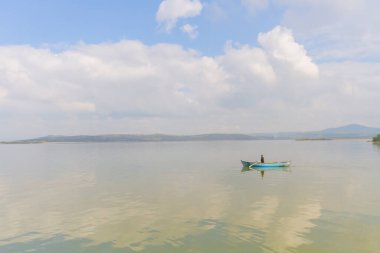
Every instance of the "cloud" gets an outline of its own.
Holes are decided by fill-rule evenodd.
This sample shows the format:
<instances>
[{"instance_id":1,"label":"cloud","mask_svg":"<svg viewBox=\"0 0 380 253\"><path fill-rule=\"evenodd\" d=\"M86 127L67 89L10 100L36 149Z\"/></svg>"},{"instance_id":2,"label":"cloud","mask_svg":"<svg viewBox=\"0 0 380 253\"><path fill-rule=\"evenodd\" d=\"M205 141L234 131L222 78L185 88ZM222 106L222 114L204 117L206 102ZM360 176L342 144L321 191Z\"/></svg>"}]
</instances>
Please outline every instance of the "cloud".
<instances>
[{"instance_id":1,"label":"cloud","mask_svg":"<svg viewBox=\"0 0 380 253\"><path fill-rule=\"evenodd\" d=\"M198 28L197 26L193 26L189 24L186 24L182 26L181 29L184 33L188 35L191 39L195 39L198 35Z\"/></svg>"},{"instance_id":2,"label":"cloud","mask_svg":"<svg viewBox=\"0 0 380 253\"><path fill-rule=\"evenodd\" d=\"M313 63L311 58L307 55L306 51L303 46L295 42L292 32L288 29L278 26L271 31L267 33L260 33L258 37L259 43L270 56L277 61L282 63L287 66L289 66L295 70L308 76L313 77L318 77L318 67Z\"/></svg>"},{"instance_id":3,"label":"cloud","mask_svg":"<svg viewBox=\"0 0 380 253\"><path fill-rule=\"evenodd\" d=\"M84 102L71 101L67 101L65 102L59 103L60 107L65 111L75 111L82 112L80 111L87 112L92 112L96 110L96 106L92 103Z\"/></svg>"},{"instance_id":4,"label":"cloud","mask_svg":"<svg viewBox=\"0 0 380 253\"><path fill-rule=\"evenodd\" d=\"M204 9L205 16L209 21L213 23L217 23L227 19L228 16L225 8L218 2L214 1L205 4Z\"/></svg>"},{"instance_id":5,"label":"cloud","mask_svg":"<svg viewBox=\"0 0 380 253\"><path fill-rule=\"evenodd\" d=\"M274 83L276 79L276 75L272 66L269 61L266 53L262 49L253 47L246 45L241 46L237 45L235 48L231 43L227 43L225 50L225 55L219 58L220 63L226 71L231 73L229 77L248 81L255 80L259 80L262 84L269 83Z\"/></svg>"},{"instance_id":6,"label":"cloud","mask_svg":"<svg viewBox=\"0 0 380 253\"><path fill-rule=\"evenodd\" d=\"M309 0L305 1L297 0L277 0L272 3L282 7L284 11L281 24L293 30L296 35L303 43L307 44L311 54L317 61L355 60L359 59L363 61L367 59L371 60L380 53L379 36L380 19L376 18L377 14L376 10L380 7L380 2L372 0L353 0L345 1L341 0L335 1L321 0L323 1Z\"/></svg>"},{"instance_id":7,"label":"cloud","mask_svg":"<svg viewBox=\"0 0 380 253\"><path fill-rule=\"evenodd\" d=\"M259 34L258 40L261 47L254 47L249 45L229 44L226 46L225 55L218 57L219 63L228 75L228 83L231 83L231 93L223 98L221 104L226 108L232 108L242 110L247 112L256 113L256 119L260 122L266 122L269 120L265 115L264 110L268 115L276 115L282 111L287 114L296 109L291 108L300 106L303 108L309 103L305 98L309 96L313 96L316 89L318 89L318 66L313 63L303 47L296 42L290 30L282 27L276 27L268 32ZM263 128L265 128L266 123L263 123Z\"/></svg>"},{"instance_id":8,"label":"cloud","mask_svg":"<svg viewBox=\"0 0 380 253\"><path fill-rule=\"evenodd\" d=\"M127 40L111 43L73 45L66 50L57 53L50 50L28 46L0 46L0 139L15 139L50 134L152 133L163 133L186 134L212 132L242 132L314 130L334 125L356 122L375 126L379 124L376 108L380 105L376 96L379 92L378 64L354 62L315 64L302 45L296 41L291 31L283 27L277 27L258 35L259 46L231 42L227 43L223 54L213 57L202 55L197 51L172 44L157 44L148 46L139 41Z\"/></svg>"},{"instance_id":9,"label":"cloud","mask_svg":"<svg viewBox=\"0 0 380 253\"><path fill-rule=\"evenodd\" d=\"M280 25L291 29L299 41L308 48L308 53L318 62L352 60L370 61L379 60L380 48L380 38L379 34L380 20L377 16L377 9L380 8L380 2L373 0L338 0L334 1L322 0L240 0L240 8L244 8L254 15L261 12L263 19L271 23ZM260 21L251 16L248 20L255 22L255 26L260 24L265 26L265 22ZM229 8L224 7L223 9L230 14L234 14ZM224 3L227 1L217 1Z\"/></svg>"},{"instance_id":10,"label":"cloud","mask_svg":"<svg viewBox=\"0 0 380 253\"><path fill-rule=\"evenodd\" d=\"M213 102L230 88L224 81L224 74L214 59L199 55L196 51L184 49L177 45L167 44L159 44L148 47L139 41L126 41L89 45L81 44L59 53L54 53L48 50L35 48L28 46L0 46L0 63L1 114L12 114L11 119L0 118L3 122L2 128L9 128L3 136L18 132L27 135L44 134L48 132L62 133L66 129L76 129L75 132L125 132L127 125L134 126L127 131L138 132L147 127L153 132L162 131L163 123L171 118L181 118L187 115L203 113L204 109L216 110ZM22 130L20 122L30 122L28 129ZM126 117L114 118L115 113ZM136 122L130 125L131 118L135 118ZM90 113L82 116L78 114L83 112ZM20 126L12 129L11 125ZM160 120L156 125L151 123Z\"/></svg>"},{"instance_id":11,"label":"cloud","mask_svg":"<svg viewBox=\"0 0 380 253\"><path fill-rule=\"evenodd\" d=\"M166 0L162 1L156 14L156 21L163 25L166 31L169 32L175 27L178 19L198 16L201 13L203 6L200 0Z\"/></svg>"},{"instance_id":12,"label":"cloud","mask_svg":"<svg viewBox=\"0 0 380 253\"><path fill-rule=\"evenodd\" d=\"M0 103L2 99L6 98L6 97L8 93L6 89L0 87Z\"/></svg>"}]
</instances>

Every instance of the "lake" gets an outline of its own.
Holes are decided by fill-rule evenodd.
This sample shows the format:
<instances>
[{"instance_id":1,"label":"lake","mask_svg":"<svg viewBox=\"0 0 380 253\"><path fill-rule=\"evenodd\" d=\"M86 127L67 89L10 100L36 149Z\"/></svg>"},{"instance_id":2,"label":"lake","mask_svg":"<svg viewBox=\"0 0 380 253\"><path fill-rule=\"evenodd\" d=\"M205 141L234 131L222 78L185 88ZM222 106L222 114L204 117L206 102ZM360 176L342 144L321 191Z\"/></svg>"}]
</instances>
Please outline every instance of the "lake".
<instances>
[{"instance_id":1,"label":"lake","mask_svg":"<svg viewBox=\"0 0 380 253\"><path fill-rule=\"evenodd\" d=\"M234 252L309 252L380 252L380 147L365 140L333 140L329 141L234 141L188 142L112 143L60 143L17 145L0 145L0 252L9 253L18 252L103 252ZM258 160L262 153L267 161L291 160L293 164L286 170L279 169L263 172L243 169L240 160Z\"/></svg>"}]
</instances>

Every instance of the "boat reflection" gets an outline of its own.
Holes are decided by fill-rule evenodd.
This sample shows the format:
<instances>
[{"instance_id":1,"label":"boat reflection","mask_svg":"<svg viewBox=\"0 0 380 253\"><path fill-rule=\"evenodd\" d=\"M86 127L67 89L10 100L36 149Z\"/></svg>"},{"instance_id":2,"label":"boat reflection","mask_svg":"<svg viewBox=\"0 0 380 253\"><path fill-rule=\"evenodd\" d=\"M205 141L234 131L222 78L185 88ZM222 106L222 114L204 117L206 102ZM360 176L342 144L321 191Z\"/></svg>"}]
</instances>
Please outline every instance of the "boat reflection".
<instances>
[{"instance_id":1,"label":"boat reflection","mask_svg":"<svg viewBox=\"0 0 380 253\"><path fill-rule=\"evenodd\" d=\"M241 172L255 171L259 173L263 179L264 177L265 172L275 171L279 171L290 172L290 168L288 167L251 167L243 166L241 170Z\"/></svg>"}]
</instances>

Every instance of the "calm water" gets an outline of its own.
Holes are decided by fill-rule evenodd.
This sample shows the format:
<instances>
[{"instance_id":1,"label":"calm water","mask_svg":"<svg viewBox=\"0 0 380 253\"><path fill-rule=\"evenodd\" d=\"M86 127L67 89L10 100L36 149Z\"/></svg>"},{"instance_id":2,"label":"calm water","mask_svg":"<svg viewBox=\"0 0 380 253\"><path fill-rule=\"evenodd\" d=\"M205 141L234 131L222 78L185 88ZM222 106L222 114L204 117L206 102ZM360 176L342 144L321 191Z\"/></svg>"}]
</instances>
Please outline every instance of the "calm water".
<instances>
[{"instance_id":1,"label":"calm water","mask_svg":"<svg viewBox=\"0 0 380 253\"><path fill-rule=\"evenodd\" d=\"M203 142L63 144L0 145L0 252L71 252L232 252L380 252L380 147L368 142L357 141L249 141ZM292 166L287 170L267 171L263 174L258 171L242 171L240 159L258 159L262 152L268 160L292 160Z\"/></svg>"}]
</instances>

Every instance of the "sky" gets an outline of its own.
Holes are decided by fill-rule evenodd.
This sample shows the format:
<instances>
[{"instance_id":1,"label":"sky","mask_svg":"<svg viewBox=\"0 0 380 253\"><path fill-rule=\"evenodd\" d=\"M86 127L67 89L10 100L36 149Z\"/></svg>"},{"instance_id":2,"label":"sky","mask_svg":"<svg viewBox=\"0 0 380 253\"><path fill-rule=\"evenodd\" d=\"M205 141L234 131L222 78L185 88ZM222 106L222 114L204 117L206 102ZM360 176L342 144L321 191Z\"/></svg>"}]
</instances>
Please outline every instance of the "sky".
<instances>
[{"instance_id":1,"label":"sky","mask_svg":"<svg viewBox=\"0 0 380 253\"><path fill-rule=\"evenodd\" d=\"M1 0L0 5L0 141L49 135L104 134L153 134L246 133L319 130L354 123L380 127L380 98L380 17L377 12L380 2L373 0L148 0L131 1L117 0Z\"/></svg>"}]
</instances>

